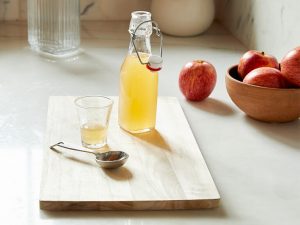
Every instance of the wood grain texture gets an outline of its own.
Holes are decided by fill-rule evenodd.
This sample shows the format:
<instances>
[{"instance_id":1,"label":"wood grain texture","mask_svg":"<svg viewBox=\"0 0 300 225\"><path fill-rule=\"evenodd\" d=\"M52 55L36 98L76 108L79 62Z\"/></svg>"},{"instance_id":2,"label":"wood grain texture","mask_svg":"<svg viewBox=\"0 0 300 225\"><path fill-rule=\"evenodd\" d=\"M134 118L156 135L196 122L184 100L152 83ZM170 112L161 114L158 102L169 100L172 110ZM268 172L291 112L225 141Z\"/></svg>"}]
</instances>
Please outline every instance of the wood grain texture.
<instances>
[{"instance_id":1,"label":"wood grain texture","mask_svg":"<svg viewBox=\"0 0 300 225\"><path fill-rule=\"evenodd\" d=\"M133 135L126 132L119 128L117 121L117 98L114 98L114 104L108 134L108 148L114 150L123 150L129 154L129 159L123 167L113 170L100 169L94 160L94 156L89 154L64 150L57 152L50 150L49 146L59 141L80 145L79 125L76 112L73 103L74 97L56 96L49 99L47 128L40 196L40 208L46 210L161 210L211 208L218 206L220 197L215 185L182 110L176 98L162 97L158 99L157 125L155 130L148 133Z\"/></svg>"}]
</instances>

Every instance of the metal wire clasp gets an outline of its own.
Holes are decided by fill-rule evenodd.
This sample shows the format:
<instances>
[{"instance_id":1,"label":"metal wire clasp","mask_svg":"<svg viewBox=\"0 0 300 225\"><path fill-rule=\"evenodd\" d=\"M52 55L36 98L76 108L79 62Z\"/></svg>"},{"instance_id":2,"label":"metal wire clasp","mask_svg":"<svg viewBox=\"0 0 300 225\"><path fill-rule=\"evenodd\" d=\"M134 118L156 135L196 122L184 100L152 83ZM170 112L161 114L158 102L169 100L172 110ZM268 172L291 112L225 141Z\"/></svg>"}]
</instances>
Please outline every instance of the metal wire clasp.
<instances>
[{"instance_id":1,"label":"metal wire clasp","mask_svg":"<svg viewBox=\"0 0 300 225\"><path fill-rule=\"evenodd\" d=\"M131 38L134 49L137 55L139 60L142 65L146 65L147 68L152 71L157 71L161 70L163 61L162 57L162 53L163 37L161 32L158 26L157 22L156 22L152 20L148 20L148 21L141 22L136 28L132 34L131 32ZM138 52L135 43L137 29L138 30L141 26L142 25L146 23L151 23L155 26L152 26L152 28L155 32L156 36L160 38L160 55L153 55L151 54L148 60L148 62L143 62Z\"/></svg>"}]
</instances>

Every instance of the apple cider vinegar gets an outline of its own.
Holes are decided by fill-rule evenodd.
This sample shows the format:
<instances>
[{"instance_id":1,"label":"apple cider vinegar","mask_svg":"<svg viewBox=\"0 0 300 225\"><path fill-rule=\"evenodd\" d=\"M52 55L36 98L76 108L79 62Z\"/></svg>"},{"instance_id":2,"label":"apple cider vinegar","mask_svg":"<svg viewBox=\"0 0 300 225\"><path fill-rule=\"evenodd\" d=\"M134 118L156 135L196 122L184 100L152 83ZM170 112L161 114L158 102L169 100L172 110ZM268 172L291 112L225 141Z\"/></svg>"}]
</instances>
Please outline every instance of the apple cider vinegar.
<instances>
[{"instance_id":1,"label":"apple cider vinegar","mask_svg":"<svg viewBox=\"0 0 300 225\"><path fill-rule=\"evenodd\" d=\"M155 128L156 119L158 88L158 72L161 68L162 64L162 36L160 31L156 22L151 20L151 13L144 11L136 11L131 14L131 19L129 27L129 32L131 36L131 40L129 46L129 52L122 65L120 73L119 113L118 115L119 125L121 128L131 133L140 133L149 131ZM156 36L160 37L160 56L151 54L151 44L150 37L154 29Z\"/></svg>"},{"instance_id":2,"label":"apple cider vinegar","mask_svg":"<svg viewBox=\"0 0 300 225\"><path fill-rule=\"evenodd\" d=\"M88 122L90 123L86 123L81 126L81 136L82 142L83 142L88 145L94 145L104 143L106 142L107 132L107 127L105 127L102 125L95 123L94 123Z\"/></svg>"},{"instance_id":3,"label":"apple cider vinegar","mask_svg":"<svg viewBox=\"0 0 300 225\"><path fill-rule=\"evenodd\" d=\"M122 128L130 132L135 133L143 132L151 130L155 127L156 117L157 98L158 86L158 73L148 70L145 66L141 64L136 54L129 54L126 58L121 68L120 81L119 115L119 123ZM148 59L148 54L144 53L139 53L142 60L145 61Z\"/></svg>"}]
</instances>

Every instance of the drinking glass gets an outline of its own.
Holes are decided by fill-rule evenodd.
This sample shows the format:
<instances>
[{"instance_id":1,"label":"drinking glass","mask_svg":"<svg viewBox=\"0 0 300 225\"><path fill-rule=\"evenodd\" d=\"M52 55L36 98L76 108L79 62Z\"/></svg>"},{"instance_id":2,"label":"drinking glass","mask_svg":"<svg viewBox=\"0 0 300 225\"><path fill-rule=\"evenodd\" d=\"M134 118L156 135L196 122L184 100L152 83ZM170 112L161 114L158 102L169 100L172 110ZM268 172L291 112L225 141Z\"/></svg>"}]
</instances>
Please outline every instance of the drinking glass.
<instances>
[{"instance_id":1,"label":"drinking glass","mask_svg":"<svg viewBox=\"0 0 300 225\"><path fill-rule=\"evenodd\" d=\"M80 126L81 140L83 146L88 148L95 149L103 147L107 144L107 133L111 111L112 110L113 100L107 97L103 96L82 96L84 97L79 97L75 99L75 103L78 114Z\"/></svg>"}]
</instances>

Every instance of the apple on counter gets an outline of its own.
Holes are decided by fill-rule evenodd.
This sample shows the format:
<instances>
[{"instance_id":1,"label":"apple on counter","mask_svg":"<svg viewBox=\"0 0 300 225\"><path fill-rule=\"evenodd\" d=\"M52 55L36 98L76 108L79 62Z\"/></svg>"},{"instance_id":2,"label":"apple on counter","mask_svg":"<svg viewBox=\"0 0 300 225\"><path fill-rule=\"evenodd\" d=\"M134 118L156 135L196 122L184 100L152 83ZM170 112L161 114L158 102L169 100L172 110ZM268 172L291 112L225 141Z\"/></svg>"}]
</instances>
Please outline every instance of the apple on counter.
<instances>
[{"instance_id":1,"label":"apple on counter","mask_svg":"<svg viewBox=\"0 0 300 225\"><path fill-rule=\"evenodd\" d=\"M254 50L250 50L245 53L241 58L238 65L238 72L241 79L243 80L248 73L257 68L262 67L269 67L279 69L279 64L277 60L274 56L263 53L265 52L261 52Z\"/></svg>"},{"instance_id":2,"label":"apple on counter","mask_svg":"<svg viewBox=\"0 0 300 225\"><path fill-rule=\"evenodd\" d=\"M191 101L202 101L210 95L214 88L216 84L217 76L216 71L213 65L203 60L195 60L185 64L181 71L179 75L179 86L181 91L186 98Z\"/></svg>"}]
</instances>

